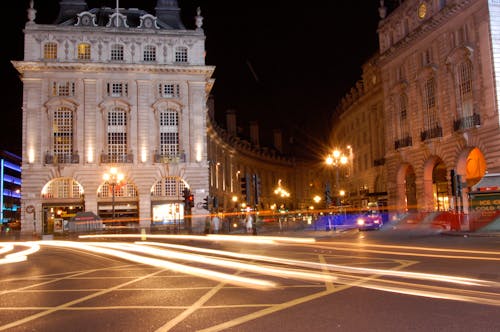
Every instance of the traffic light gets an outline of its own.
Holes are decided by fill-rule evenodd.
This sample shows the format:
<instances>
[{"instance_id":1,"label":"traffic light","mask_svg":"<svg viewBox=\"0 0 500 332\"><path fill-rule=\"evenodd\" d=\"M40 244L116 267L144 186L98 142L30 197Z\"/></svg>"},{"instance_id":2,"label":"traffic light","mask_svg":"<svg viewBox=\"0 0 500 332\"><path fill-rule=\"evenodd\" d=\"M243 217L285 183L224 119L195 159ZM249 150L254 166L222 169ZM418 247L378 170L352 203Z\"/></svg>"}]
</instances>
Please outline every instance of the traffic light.
<instances>
[{"instance_id":1,"label":"traffic light","mask_svg":"<svg viewBox=\"0 0 500 332\"><path fill-rule=\"evenodd\" d=\"M255 205L258 205L259 203L260 198L261 194L261 181L258 175L256 173L254 176L255 198Z\"/></svg>"},{"instance_id":2,"label":"traffic light","mask_svg":"<svg viewBox=\"0 0 500 332\"><path fill-rule=\"evenodd\" d=\"M208 200L208 196L206 196L203 200L203 209L209 210Z\"/></svg>"},{"instance_id":3,"label":"traffic light","mask_svg":"<svg viewBox=\"0 0 500 332\"><path fill-rule=\"evenodd\" d=\"M191 193L189 188L184 188L183 193L184 201L185 205L185 209L194 207L194 195L192 194Z\"/></svg>"},{"instance_id":4,"label":"traffic light","mask_svg":"<svg viewBox=\"0 0 500 332\"><path fill-rule=\"evenodd\" d=\"M246 175L240 178L240 183L242 198L243 201L247 201L250 199L249 194L249 189L248 176Z\"/></svg>"}]
</instances>

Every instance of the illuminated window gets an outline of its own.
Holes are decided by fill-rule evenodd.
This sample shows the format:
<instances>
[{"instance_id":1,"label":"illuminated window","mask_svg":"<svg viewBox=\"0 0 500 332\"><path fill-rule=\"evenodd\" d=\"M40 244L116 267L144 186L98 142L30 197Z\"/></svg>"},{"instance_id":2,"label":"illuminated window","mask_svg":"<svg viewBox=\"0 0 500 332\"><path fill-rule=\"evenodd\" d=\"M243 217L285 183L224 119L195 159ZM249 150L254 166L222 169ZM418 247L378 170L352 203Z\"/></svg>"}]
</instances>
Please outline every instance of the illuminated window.
<instances>
[{"instance_id":1,"label":"illuminated window","mask_svg":"<svg viewBox=\"0 0 500 332\"><path fill-rule=\"evenodd\" d=\"M176 110L167 109L160 112L160 153L161 156L177 157L179 154L179 116Z\"/></svg>"},{"instance_id":2,"label":"illuminated window","mask_svg":"<svg viewBox=\"0 0 500 332\"><path fill-rule=\"evenodd\" d=\"M43 198L79 198L83 196L84 191L80 184L71 178L59 178L52 181L43 188L42 193Z\"/></svg>"},{"instance_id":3,"label":"illuminated window","mask_svg":"<svg viewBox=\"0 0 500 332\"><path fill-rule=\"evenodd\" d=\"M51 95L54 96L74 96L75 94L75 83L71 81L53 81L52 84Z\"/></svg>"},{"instance_id":4,"label":"illuminated window","mask_svg":"<svg viewBox=\"0 0 500 332\"><path fill-rule=\"evenodd\" d=\"M43 54L44 59L57 59L57 44L53 42L49 42L44 45Z\"/></svg>"},{"instance_id":5,"label":"illuminated window","mask_svg":"<svg viewBox=\"0 0 500 332\"><path fill-rule=\"evenodd\" d=\"M186 47L177 47L175 51L175 62L181 63L185 63L188 62L188 51Z\"/></svg>"},{"instance_id":6,"label":"illuminated window","mask_svg":"<svg viewBox=\"0 0 500 332\"><path fill-rule=\"evenodd\" d=\"M155 62L156 60L156 47L152 45L146 45L144 49L143 57L143 61L148 62Z\"/></svg>"},{"instance_id":7,"label":"illuminated window","mask_svg":"<svg viewBox=\"0 0 500 332\"><path fill-rule=\"evenodd\" d=\"M180 86L179 84L167 83L162 83L158 85L159 93L159 95L164 98L179 98L180 96Z\"/></svg>"},{"instance_id":8,"label":"illuminated window","mask_svg":"<svg viewBox=\"0 0 500 332\"><path fill-rule=\"evenodd\" d=\"M108 162L124 162L128 151L127 140L127 114L125 110L119 107L115 107L110 111L108 112L107 135Z\"/></svg>"},{"instance_id":9,"label":"illuminated window","mask_svg":"<svg viewBox=\"0 0 500 332\"><path fill-rule=\"evenodd\" d=\"M111 46L111 60L114 61L123 61L124 57L124 50L122 45L118 44L115 44Z\"/></svg>"},{"instance_id":10,"label":"illuminated window","mask_svg":"<svg viewBox=\"0 0 500 332\"><path fill-rule=\"evenodd\" d=\"M73 153L73 111L65 107L61 107L53 112L53 124L52 128L53 134L53 154L57 162L62 163L67 163L71 162L71 158Z\"/></svg>"},{"instance_id":11,"label":"illuminated window","mask_svg":"<svg viewBox=\"0 0 500 332\"><path fill-rule=\"evenodd\" d=\"M81 60L90 60L91 52L90 44L86 43L80 43L78 46L78 59Z\"/></svg>"}]
</instances>

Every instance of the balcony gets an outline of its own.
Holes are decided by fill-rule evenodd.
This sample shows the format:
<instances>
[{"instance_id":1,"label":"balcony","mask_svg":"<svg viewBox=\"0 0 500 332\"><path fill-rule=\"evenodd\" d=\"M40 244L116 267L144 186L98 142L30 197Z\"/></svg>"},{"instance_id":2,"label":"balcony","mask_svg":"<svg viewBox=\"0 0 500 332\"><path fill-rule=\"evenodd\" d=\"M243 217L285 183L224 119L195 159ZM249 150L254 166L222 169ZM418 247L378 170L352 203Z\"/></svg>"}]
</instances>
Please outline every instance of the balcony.
<instances>
[{"instance_id":1,"label":"balcony","mask_svg":"<svg viewBox=\"0 0 500 332\"><path fill-rule=\"evenodd\" d=\"M421 135L421 141L427 141L425 140L441 137L443 136L442 131L442 126L441 128L438 124L434 127L421 132L420 137Z\"/></svg>"},{"instance_id":2,"label":"balcony","mask_svg":"<svg viewBox=\"0 0 500 332\"><path fill-rule=\"evenodd\" d=\"M174 163L185 162L186 160L186 156L184 152L181 152L177 154L162 154L155 152L154 155L154 162L157 163Z\"/></svg>"},{"instance_id":3,"label":"balcony","mask_svg":"<svg viewBox=\"0 0 500 332\"><path fill-rule=\"evenodd\" d=\"M400 148L411 146L412 146L412 140L411 136L406 136L406 137L399 139L394 142L396 150Z\"/></svg>"},{"instance_id":4,"label":"balcony","mask_svg":"<svg viewBox=\"0 0 500 332\"><path fill-rule=\"evenodd\" d=\"M47 152L45 155L45 164L78 164L79 162L79 156L77 152L70 154L52 154L54 153Z\"/></svg>"},{"instance_id":5,"label":"balcony","mask_svg":"<svg viewBox=\"0 0 500 332\"><path fill-rule=\"evenodd\" d=\"M456 120L454 120L453 125L454 131L459 131L468 129L482 125L481 124L480 115L475 113L472 115L463 117Z\"/></svg>"},{"instance_id":6,"label":"balcony","mask_svg":"<svg viewBox=\"0 0 500 332\"><path fill-rule=\"evenodd\" d=\"M102 153L100 159L101 163L133 163L133 155L132 153L128 154L106 154Z\"/></svg>"}]
</instances>

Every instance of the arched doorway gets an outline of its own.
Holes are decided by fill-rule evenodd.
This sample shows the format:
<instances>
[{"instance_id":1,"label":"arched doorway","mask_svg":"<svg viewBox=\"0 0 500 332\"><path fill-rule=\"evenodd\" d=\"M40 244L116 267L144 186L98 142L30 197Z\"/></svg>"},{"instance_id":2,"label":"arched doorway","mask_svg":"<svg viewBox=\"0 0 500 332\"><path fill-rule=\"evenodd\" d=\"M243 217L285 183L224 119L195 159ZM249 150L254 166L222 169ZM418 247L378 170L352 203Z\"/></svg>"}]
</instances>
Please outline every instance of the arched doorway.
<instances>
[{"instance_id":1,"label":"arched doorway","mask_svg":"<svg viewBox=\"0 0 500 332\"><path fill-rule=\"evenodd\" d=\"M152 219L151 223L153 227L159 228L163 227L168 229L177 230L185 226L184 217L185 213L184 198L184 189L189 187L187 183L181 178L177 176L167 176L156 182L151 189L151 213Z\"/></svg>"},{"instance_id":2,"label":"arched doorway","mask_svg":"<svg viewBox=\"0 0 500 332\"><path fill-rule=\"evenodd\" d=\"M43 234L50 234L63 232L68 229L68 223L70 219L76 215L76 213L81 212L85 210L84 193L83 187L76 181L72 178L56 178L47 183L42 190L41 196L42 200L42 230Z\"/></svg>"},{"instance_id":3,"label":"arched doorway","mask_svg":"<svg viewBox=\"0 0 500 332\"><path fill-rule=\"evenodd\" d=\"M449 194L448 190L447 169L445 164L441 161L434 166L432 173L432 177L433 199L433 205L434 211L445 211L449 210Z\"/></svg>"},{"instance_id":4,"label":"arched doorway","mask_svg":"<svg viewBox=\"0 0 500 332\"><path fill-rule=\"evenodd\" d=\"M139 206L137 190L134 184L123 181L113 185L107 182L103 183L98 189L97 195L98 199L98 216L102 219L103 223L106 227L121 226L127 226L134 227L139 225Z\"/></svg>"}]
</instances>

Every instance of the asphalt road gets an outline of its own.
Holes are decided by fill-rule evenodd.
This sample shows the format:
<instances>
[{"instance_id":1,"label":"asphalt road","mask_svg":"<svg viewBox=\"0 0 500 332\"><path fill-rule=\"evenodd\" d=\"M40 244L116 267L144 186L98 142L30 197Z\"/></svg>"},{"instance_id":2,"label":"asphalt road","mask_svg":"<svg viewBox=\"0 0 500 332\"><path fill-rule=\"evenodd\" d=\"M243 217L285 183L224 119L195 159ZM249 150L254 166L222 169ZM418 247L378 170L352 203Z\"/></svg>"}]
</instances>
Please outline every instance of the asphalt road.
<instances>
[{"instance_id":1,"label":"asphalt road","mask_svg":"<svg viewBox=\"0 0 500 332\"><path fill-rule=\"evenodd\" d=\"M388 231L295 233L292 239L282 234L274 241L269 236L172 236L165 238L90 238L73 241L22 242L14 243L0 242L0 331L274 331L500 331L500 237L447 237L431 232ZM27 249L34 250L23 259L21 252Z\"/></svg>"}]
</instances>

